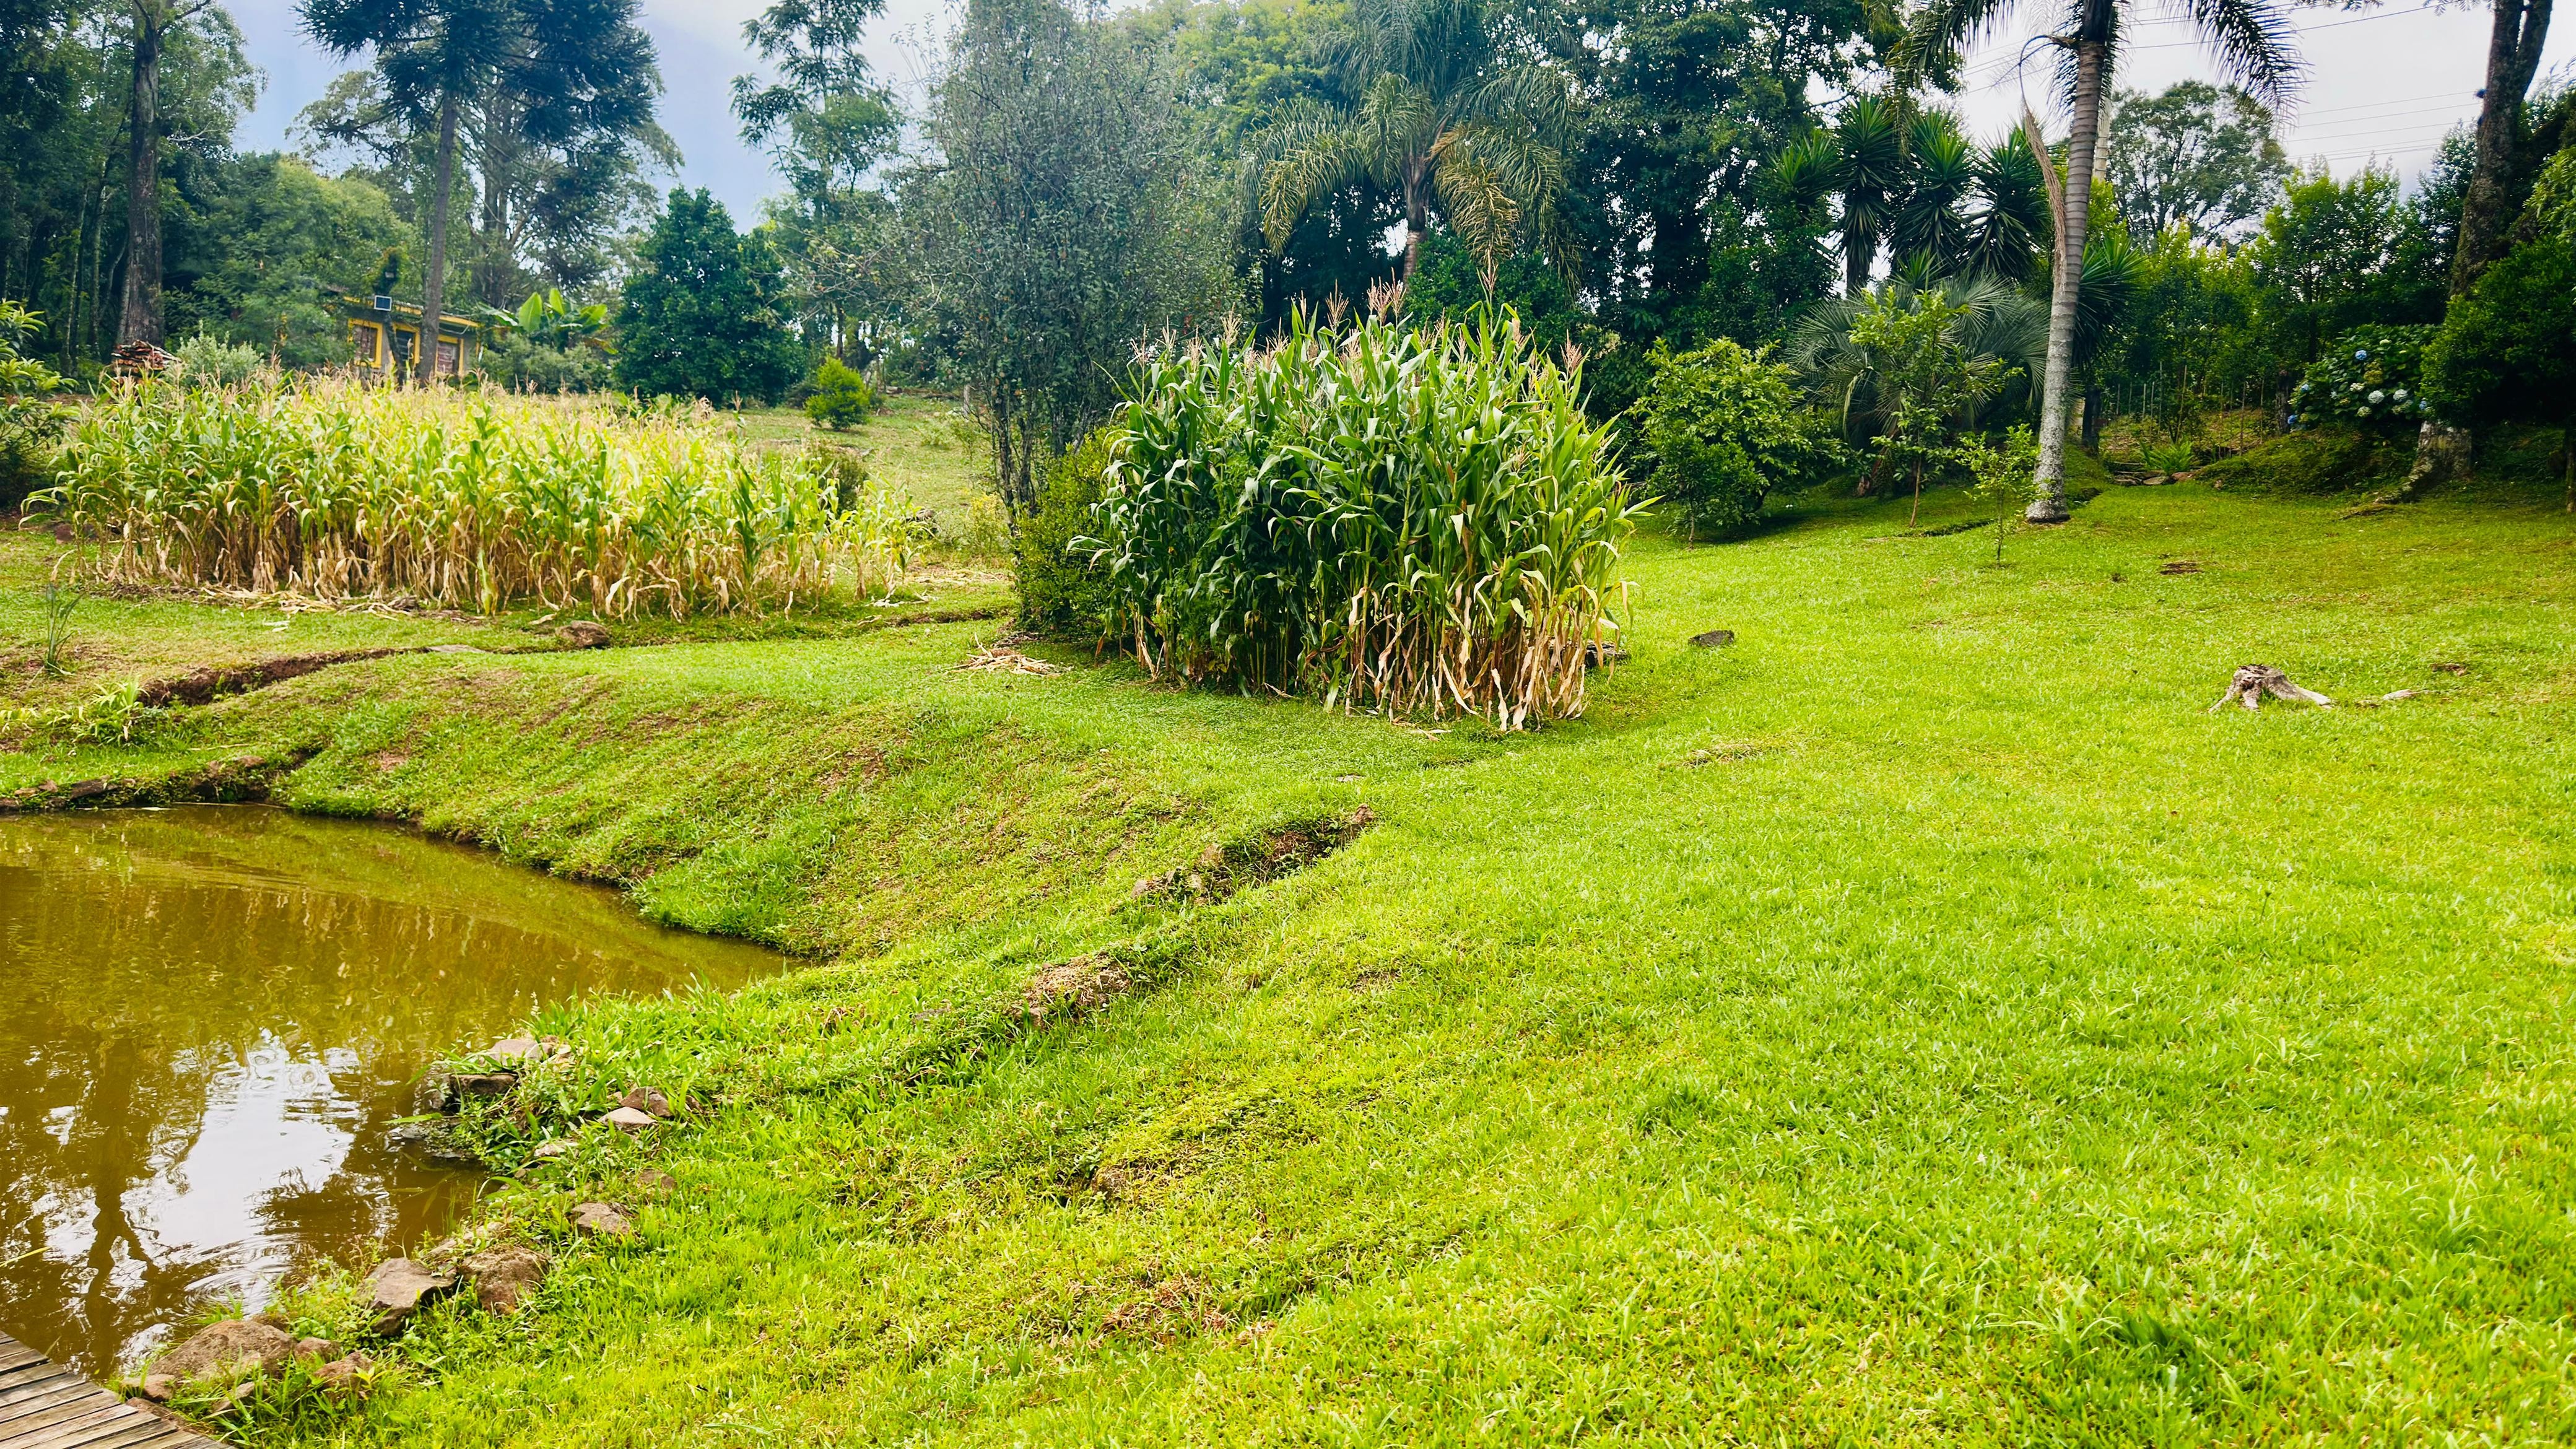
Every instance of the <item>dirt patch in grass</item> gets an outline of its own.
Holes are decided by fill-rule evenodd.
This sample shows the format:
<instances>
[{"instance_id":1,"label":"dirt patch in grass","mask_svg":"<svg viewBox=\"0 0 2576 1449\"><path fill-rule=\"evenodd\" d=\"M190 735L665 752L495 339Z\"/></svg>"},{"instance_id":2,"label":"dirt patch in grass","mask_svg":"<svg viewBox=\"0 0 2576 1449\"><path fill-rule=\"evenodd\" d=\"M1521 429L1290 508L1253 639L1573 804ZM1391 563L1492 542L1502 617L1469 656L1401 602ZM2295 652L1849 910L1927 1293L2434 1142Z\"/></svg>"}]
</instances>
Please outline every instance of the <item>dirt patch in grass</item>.
<instances>
[{"instance_id":1,"label":"dirt patch in grass","mask_svg":"<svg viewBox=\"0 0 2576 1449\"><path fill-rule=\"evenodd\" d=\"M1244 839L1209 847L1195 863L1138 880L1131 897L1138 902L1212 903L1302 869L1339 849L1376 822L1375 813L1364 804L1344 813L1295 822L1262 831Z\"/></svg>"},{"instance_id":2,"label":"dirt patch in grass","mask_svg":"<svg viewBox=\"0 0 2576 1449\"><path fill-rule=\"evenodd\" d=\"M1018 994L1017 1014L1032 1025L1051 1020L1077 1019L1134 989L1135 980L1122 963L1101 952L1046 966L1029 979Z\"/></svg>"},{"instance_id":3,"label":"dirt patch in grass","mask_svg":"<svg viewBox=\"0 0 2576 1449\"><path fill-rule=\"evenodd\" d=\"M1100 1329L1102 1336L1137 1336L1165 1346L1187 1335L1227 1333L1234 1323L1216 1304L1213 1292L1205 1282L1187 1275L1166 1278L1144 1295L1122 1304L1103 1318Z\"/></svg>"},{"instance_id":4,"label":"dirt patch in grass","mask_svg":"<svg viewBox=\"0 0 2576 1449\"><path fill-rule=\"evenodd\" d=\"M138 703L152 707L205 704L221 696L242 693L298 678L338 664L372 660L421 651L411 648L374 648L333 651L283 657L230 667L201 667L185 674L149 681L137 690Z\"/></svg>"}]
</instances>

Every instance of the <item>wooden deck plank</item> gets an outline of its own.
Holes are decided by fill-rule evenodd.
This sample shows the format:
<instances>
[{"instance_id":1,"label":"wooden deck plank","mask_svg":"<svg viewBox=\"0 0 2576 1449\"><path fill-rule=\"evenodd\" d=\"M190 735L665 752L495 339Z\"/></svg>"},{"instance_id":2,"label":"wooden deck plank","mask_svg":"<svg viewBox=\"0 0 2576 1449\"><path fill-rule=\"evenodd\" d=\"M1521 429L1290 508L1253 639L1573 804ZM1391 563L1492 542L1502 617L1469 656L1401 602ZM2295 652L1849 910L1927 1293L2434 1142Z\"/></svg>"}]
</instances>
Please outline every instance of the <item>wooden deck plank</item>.
<instances>
[{"instance_id":1,"label":"wooden deck plank","mask_svg":"<svg viewBox=\"0 0 2576 1449\"><path fill-rule=\"evenodd\" d=\"M203 1449L212 1442L134 1407L70 1370L54 1364L5 1335L0 1335L0 1449Z\"/></svg>"},{"instance_id":2,"label":"wooden deck plank","mask_svg":"<svg viewBox=\"0 0 2576 1449\"><path fill-rule=\"evenodd\" d=\"M0 1434L12 1433L21 1420L48 1412L62 1404L83 1400L100 1392L77 1380L58 1380L50 1381L39 1389L33 1389L0 1405Z\"/></svg>"},{"instance_id":3,"label":"wooden deck plank","mask_svg":"<svg viewBox=\"0 0 2576 1449\"><path fill-rule=\"evenodd\" d=\"M108 1417L67 1430L60 1438L29 1445L25 1449L133 1449L137 1446L155 1444L199 1445L202 1439L182 1433L165 1422L136 1410L126 1409L120 1416Z\"/></svg>"},{"instance_id":4,"label":"wooden deck plank","mask_svg":"<svg viewBox=\"0 0 2576 1449\"><path fill-rule=\"evenodd\" d=\"M94 1428L126 1419L138 1412L102 1394L59 1406L9 1426L10 1437L4 1441L14 1449L57 1449L65 1443L76 1443Z\"/></svg>"}]
</instances>

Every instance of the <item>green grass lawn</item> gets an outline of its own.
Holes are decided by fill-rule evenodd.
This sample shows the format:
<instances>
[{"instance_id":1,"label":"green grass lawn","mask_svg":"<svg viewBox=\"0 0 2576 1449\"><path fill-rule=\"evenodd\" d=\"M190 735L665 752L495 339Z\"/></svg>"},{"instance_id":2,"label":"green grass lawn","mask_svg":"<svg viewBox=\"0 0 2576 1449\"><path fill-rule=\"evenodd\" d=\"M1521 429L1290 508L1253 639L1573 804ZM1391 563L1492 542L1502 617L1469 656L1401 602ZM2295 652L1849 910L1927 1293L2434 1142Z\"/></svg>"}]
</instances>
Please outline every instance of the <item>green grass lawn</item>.
<instances>
[{"instance_id":1,"label":"green grass lawn","mask_svg":"<svg viewBox=\"0 0 2576 1449\"><path fill-rule=\"evenodd\" d=\"M705 1103L695 1122L639 1147L602 1132L492 1198L494 1218L564 1251L536 1310L505 1322L439 1309L394 1351L403 1386L340 1418L262 1438L413 1445L1008 1443L2558 1443L2576 1436L2576 1171L2566 1142L2576 1088L2576 528L2553 507L2432 502L2378 513L2185 486L2106 490L2059 530L1926 536L1905 528L1906 505L1810 501L1740 544L1635 543L1632 649L1577 723L1506 737L1158 687L1071 649L1050 678L957 670L990 623L537 656L415 656L343 667L186 713L137 750L0 758L0 788L215 749L318 748L284 793L299 808L408 817L552 867L625 881L650 914L799 948L815 965L730 998L599 1004L541 1022L582 1046L564 1101L651 1081ZM1321 862L1214 903L1133 894L1137 881L1365 804L1377 823ZM2235 666L2259 660L2341 700L2419 690L2383 707L2207 713ZM607 1249L561 1235L566 1206L602 1194L638 1210L639 1242ZM231 628L224 612L147 600L115 632ZM546 1132L490 1123L504 1165ZM1973 516L1937 493L1920 528ZM679 1186L637 1186L647 1156Z\"/></svg>"},{"instance_id":2,"label":"green grass lawn","mask_svg":"<svg viewBox=\"0 0 2576 1449\"><path fill-rule=\"evenodd\" d=\"M819 445L857 451L865 457L872 475L908 493L917 507L931 512L944 536L962 537L971 525L970 499L991 494L992 454L984 435L966 420L955 399L914 393L888 395L885 407L862 426L841 432L818 428L797 408L746 410L734 415L745 436L766 447Z\"/></svg>"}]
</instances>

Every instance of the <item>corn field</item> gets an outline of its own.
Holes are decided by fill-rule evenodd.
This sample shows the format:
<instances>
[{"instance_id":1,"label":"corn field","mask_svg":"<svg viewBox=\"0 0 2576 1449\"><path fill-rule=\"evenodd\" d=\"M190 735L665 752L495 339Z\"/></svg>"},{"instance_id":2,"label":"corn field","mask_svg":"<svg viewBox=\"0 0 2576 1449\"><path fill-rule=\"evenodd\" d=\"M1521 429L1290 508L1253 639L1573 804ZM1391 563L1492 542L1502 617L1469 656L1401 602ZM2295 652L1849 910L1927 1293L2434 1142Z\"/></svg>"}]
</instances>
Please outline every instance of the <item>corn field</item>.
<instances>
[{"instance_id":1,"label":"corn field","mask_svg":"<svg viewBox=\"0 0 2576 1449\"><path fill-rule=\"evenodd\" d=\"M1561 367L1532 347L1512 319L1422 332L1370 318L1340 332L1299 316L1274 346L1169 347L1139 359L1125 403L1108 424L1108 460L1092 536L1074 544L1104 566L1112 600L1111 632L1153 676L1319 696L1327 703L1407 714L1477 714L1506 729L1582 712L1587 659L1613 634L1619 545L1640 506L1626 499L1608 427L1588 421L1579 404L1579 358Z\"/></svg>"},{"instance_id":2,"label":"corn field","mask_svg":"<svg viewBox=\"0 0 2576 1449\"><path fill-rule=\"evenodd\" d=\"M909 535L906 500L842 474L821 455L765 456L732 438L710 412L436 392L399 392L307 379L232 388L125 387L85 413L70 431L54 485L29 501L32 519L107 540L95 567L110 581L189 584L334 598L407 596L428 605L491 614L523 603L611 618L785 608L843 590L879 594L902 574Z\"/></svg>"}]
</instances>

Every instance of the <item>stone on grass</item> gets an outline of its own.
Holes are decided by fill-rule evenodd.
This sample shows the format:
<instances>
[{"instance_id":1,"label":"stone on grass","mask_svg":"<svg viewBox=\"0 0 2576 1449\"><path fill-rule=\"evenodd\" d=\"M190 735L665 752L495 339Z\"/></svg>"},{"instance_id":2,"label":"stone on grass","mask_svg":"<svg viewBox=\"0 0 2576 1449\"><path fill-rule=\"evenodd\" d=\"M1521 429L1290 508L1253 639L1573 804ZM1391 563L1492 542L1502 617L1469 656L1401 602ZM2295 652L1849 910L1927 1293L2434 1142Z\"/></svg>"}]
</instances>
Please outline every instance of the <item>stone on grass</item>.
<instances>
[{"instance_id":1,"label":"stone on grass","mask_svg":"<svg viewBox=\"0 0 2576 1449\"><path fill-rule=\"evenodd\" d=\"M576 1205L570 1212L570 1223L582 1235L621 1239L633 1237L634 1228L623 1212L613 1205L597 1202L587 1202Z\"/></svg>"},{"instance_id":2,"label":"stone on grass","mask_svg":"<svg viewBox=\"0 0 2576 1449\"><path fill-rule=\"evenodd\" d=\"M630 1133L638 1133L655 1125L656 1120L651 1114L630 1106L620 1106L605 1114L604 1120L610 1124Z\"/></svg>"},{"instance_id":3,"label":"stone on grass","mask_svg":"<svg viewBox=\"0 0 2576 1449\"><path fill-rule=\"evenodd\" d=\"M538 1145L531 1154L535 1161L552 1161L568 1155L573 1151L576 1145L571 1139L557 1138Z\"/></svg>"},{"instance_id":4,"label":"stone on grass","mask_svg":"<svg viewBox=\"0 0 2576 1449\"><path fill-rule=\"evenodd\" d=\"M233 1379L248 1373L268 1373L288 1360L296 1344L293 1336L275 1326L254 1319L224 1320L203 1328L156 1361L143 1381L144 1396L164 1401L181 1385L204 1379Z\"/></svg>"},{"instance_id":5,"label":"stone on grass","mask_svg":"<svg viewBox=\"0 0 2576 1449\"><path fill-rule=\"evenodd\" d=\"M524 1065L540 1062L553 1054L545 1044L533 1038L514 1037L498 1041L481 1055L495 1062Z\"/></svg>"},{"instance_id":6,"label":"stone on grass","mask_svg":"<svg viewBox=\"0 0 2576 1449\"><path fill-rule=\"evenodd\" d=\"M473 1099L489 1099L505 1096L519 1083L518 1073L509 1071L497 1071L486 1073L459 1073L448 1076L446 1096L442 1104L443 1110L452 1113L458 1111L466 1101Z\"/></svg>"},{"instance_id":7,"label":"stone on grass","mask_svg":"<svg viewBox=\"0 0 2576 1449\"><path fill-rule=\"evenodd\" d=\"M292 1352L294 1358L330 1360L340 1356L340 1350L337 1345L326 1339L318 1337L307 1337L296 1340Z\"/></svg>"},{"instance_id":8,"label":"stone on grass","mask_svg":"<svg viewBox=\"0 0 2576 1449\"><path fill-rule=\"evenodd\" d=\"M659 1194L666 1194L678 1189L678 1180L669 1173L658 1168L646 1167L637 1174L636 1182L643 1191Z\"/></svg>"},{"instance_id":9,"label":"stone on grass","mask_svg":"<svg viewBox=\"0 0 2576 1449\"><path fill-rule=\"evenodd\" d=\"M453 1275L438 1273L408 1258L395 1258L380 1264L366 1279L371 1291L370 1309L375 1315L374 1330L382 1336L397 1332L416 1311L455 1289L457 1283Z\"/></svg>"},{"instance_id":10,"label":"stone on grass","mask_svg":"<svg viewBox=\"0 0 2576 1449\"><path fill-rule=\"evenodd\" d=\"M460 1265L464 1276L472 1282L478 1307L488 1312L512 1313L543 1280L549 1265L544 1255L526 1247L502 1246L466 1257Z\"/></svg>"},{"instance_id":11,"label":"stone on grass","mask_svg":"<svg viewBox=\"0 0 2576 1449\"><path fill-rule=\"evenodd\" d=\"M671 1104L664 1093L658 1089L644 1086L634 1086L621 1099L620 1106L644 1112L656 1118L670 1118L673 1114Z\"/></svg>"},{"instance_id":12,"label":"stone on grass","mask_svg":"<svg viewBox=\"0 0 2576 1449\"><path fill-rule=\"evenodd\" d=\"M555 638L560 646L569 649L592 649L606 647L611 641L610 631L600 623L584 620L573 620L558 625L555 630Z\"/></svg>"},{"instance_id":13,"label":"stone on grass","mask_svg":"<svg viewBox=\"0 0 2576 1449\"><path fill-rule=\"evenodd\" d=\"M372 1362L363 1352L354 1351L315 1367L313 1376L325 1393L335 1398L352 1397L363 1394L366 1388L365 1375Z\"/></svg>"}]
</instances>

